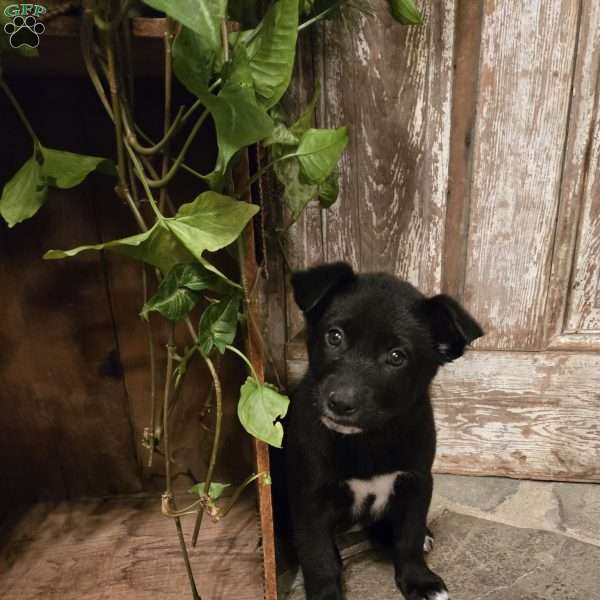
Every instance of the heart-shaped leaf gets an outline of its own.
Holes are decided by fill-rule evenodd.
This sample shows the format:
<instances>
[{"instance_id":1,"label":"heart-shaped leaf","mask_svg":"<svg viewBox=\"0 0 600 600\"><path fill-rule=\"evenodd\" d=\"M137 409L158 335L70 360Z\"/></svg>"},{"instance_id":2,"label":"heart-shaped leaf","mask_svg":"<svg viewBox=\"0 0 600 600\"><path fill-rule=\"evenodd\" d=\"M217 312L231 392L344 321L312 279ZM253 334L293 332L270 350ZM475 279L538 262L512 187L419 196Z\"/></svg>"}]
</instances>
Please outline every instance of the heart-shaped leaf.
<instances>
[{"instance_id":1,"label":"heart-shaped leaf","mask_svg":"<svg viewBox=\"0 0 600 600\"><path fill-rule=\"evenodd\" d=\"M310 183L321 183L330 176L337 164L348 142L348 135L346 126L336 129L309 129L303 134L298 147L294 155L299 159L303 174Z\"/></svg>"},{"instance_id":2,"label":"heart-shaped leaf","mask_svg":"<svg viewBox=\"0 0 600 600\"><path fill-rule=\"evenodd\" d=\"M284 199L286 204L291 212L292 220L296 221L308 203L318 195L318 185L301 181L301 173L300 164L297 158L293 157L275 163L273 168L278 179L284 187Z\"/></svg>"},{"instance_id":3,"label":"heart-shaped leaf","mask_svg":"<svg viewBox=\"0 0 600 600\"><path fill-rule=\"evenodd\" d=\"M252 377L248 377L240 391L240 399L238 405L238 417L246 431L255 437L275 447L281 447L283 439L283 426L278 420L284 417L287 412L289 404L289 398L283 395L274 387L268 384L260 384Z\"/></svg>"},{"instance_id":4,"label":"heart-shaped leaf","mask_svg":"<svg viewBox=\"0 0 600 600\"><path fill-rule=\"evenodd\" d=\"M225 18L227 0L142 0L148 5L155 9L163 12L183 25L199 34L202 38L204 47L216 50L221 44L221 24Z\"/></svg>"},{"instance_id":5,"label":"heart-shaped leaf","mask_svg":"<svg viewBox=\"0 0 600 600\"><path fill-rule=\"evenodd\" d=\"M293 69L296 47L299 12L298 0L277 0L272 4L267 13L259 25L259 30L247 46L251 69L257 95L261 104L268 108L276 104L284 94L289 85Z\"/></svg>"},{"instance_id":6,"label":"heart-shaped leaf","mask_svg":"<svg viewBox=\"0 0 600 600\"><path fill-rule=\"evenodd\" d=\"M200 319L199 326L198 345L204 354L209 354L215 346L221 353L225 352L226 346L232 344L236 336L240 298L239 294L235 294L231 296L218 301L208 306L203 313Z\"/></svg>"},{"instance_id":7,"label":"heart-shaped leaf","mask_svg":"<svg viewBox=\"0 0 600 600\"><path fill-rule=\"evenodd\" d=\"M41 147L41 151L43 158L42 172L47 178L50 186L66 189L74 187L81 183L92 171L99 170L106 174L111 174L116 175L116 171L114 165L110 160L100 157L83 155L64 151Z\"/></svg>"},{"instance_id":8,"label":"heart-shaped leaf","mask_svg":"<svg viewBox=\"0 0 600 600\"><path fill-rule=\"evenodd\" d=\"M178 321L185 317L194 307L200 298L200 291L210 289L223 293L231 292L231 287L227 286L221 278L211 271L198 264L178 264L170 270L161 282L156 292L144 305L140 314L146 320L149 312L156 311L169 320Z\"/></svg>"},{"instance_id":9,"label":"heart-shaped leaf","mask_svg":"<svg viewBox=\"0 0 600 600\"><path fill-rule=\"evenodd\" d=\"M204 251L214 252L223 248L235 241L251 218L259 211L258 206L237 200L214 192L210 191L201 193L193 202L182 205L174 218L164 219L169 229L193 256L206 267L215 272L214 267L206 265L205 260L202 255Z\"/></svg>"},{"instance_id":10,"label":"heart-shaped leaf","mask_svg":"<svg viewBox=\"0 0 600 600\"><path fill-rule=\"evenodd\" d=\"M47 259L59 259L73 256L85 250L110 250L150 264L157 267L164 273L168 273L176 264L190 262L195 259L207 269L227 280L203 255L204 251L215 252L232 243L240 234L253 215L259 210L257 206L209 191L201 194L192 202L182 205L174 218L162 218L147 232L121 239L99 244L81 246L67 251L50 250L43 257Z\"/></svg>"},{"instance_id":11,"label":"heart-shaped leaf","mask_svg":"<svg viewBox=\"0 0 600 600\"><path fill-rule=\"evenodd\" d=\"M245 47L241 44L234 49L232 61L226 65L223 75L224 83L218 95L209 93L201 76L193 73L191 69L182 69L177 74L181 81L189 90L200 98L213 117L216 129L219 152L215 169L207 178L212 188L219 188L231 158L241 149L257 142L270 135L275 125L264 108L258 105Z\"/></svg>"},{"instance_id":12,"label":"heart-shaped leaf","mask_svg":"<svg viewBox=\"0 0 600 600\"><path fill-rule=\"evenodd\" d=\"M422 23L422 17L420 12L416 6L414 0L390 0L390 8L392 16L399 22L405 25L416 25Z\"/></svg>"},{"instance_id":13,"label":"heart-shaped leaf","mask_svg":"<svg viewBox=\"0 0 600 600\"><path fill-rule=\"evenodd\" d=\"M93 250L108 250L141 261L159 268L165 274L178 263L193 261L193 257L178 241L163 221L159 221L146 232L132 236L99 244L85 245L68 250L50 250L44 254L44 259L60 259L74 256L84 251Z\"/></svg>"},{"instance_id":14,"label":"heart-shaped leaf","mask_svg":"<svg viewBox=\"0 0 600 600\"><path fill-rule=\"evenodd\" d=\"M42 171L42 167L34 155L30 158L24 164L4 187L0 201L0 213L11 229L15 225L31 217L39 210L46 200L48 185Z\"/></svg>"},{"instance_id":15,"label":"heart-shaped leaf","mask_svg":"<svg viewBox=\"0 0 600 600\"><path fill-rule=\"evenodd\" d=\"M51 149L36 144L33 155L19 170L4 187L0 201L0 213L10 227L35 215L47 199L48 186L63 188L70 188L79 184L91 172L95 170L101 170L105 173L114 173L114 166L111 161L100 157L82 155L64 151Z\"/></svg>"},{"instance_id":16,"label":"heart-shaped leaf","mask_svg":"<svg viewBox=\"0 0 600 600\"><path fill-rule=\"evenodd\" d=\"M232 484L215 482L211 482L208 495L212 500L217 500L221 496L227 487L228 487ZM206 487L206 482L202 482L196 484L189 489L190 493L198 495L200 498L206 495L205 489Z\"/></svg>"},{"instance_id":17,"label":"heart-shaped leaf","mask_svg":"<svg viewBox=\"0 0 600 600\"><path fill-rule=\"evenodd\" d=\"M336 202L339 192L339 173L336 167L332 172L322 183L318 184L318 195L320 204L322 208L329 208Z\"/></svg>"},{"instance_id":18,"label":"heart-shaped leaf","mask_svg":"<svg viewBox=\"0 0 600 600\"><path fill-rule=\"evenodd\" d=\"M206 47L200 34L186 27L182 26L174 41L172 49L174 71L179 81L190 91L198 96L208 92L207 88L214 69L217 51Z\"/></svg>"}]
</instances>

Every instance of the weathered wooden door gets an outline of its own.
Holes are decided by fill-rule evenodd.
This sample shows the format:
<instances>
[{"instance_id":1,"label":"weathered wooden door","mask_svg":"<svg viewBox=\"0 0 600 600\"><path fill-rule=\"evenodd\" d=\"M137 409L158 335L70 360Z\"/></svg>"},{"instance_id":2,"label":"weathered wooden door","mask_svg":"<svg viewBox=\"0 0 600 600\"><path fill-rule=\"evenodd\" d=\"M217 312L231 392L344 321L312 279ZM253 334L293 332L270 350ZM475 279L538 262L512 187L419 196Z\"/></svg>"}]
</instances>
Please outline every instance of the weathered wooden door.
<instances>
[{"instance_id":1,"label":"weathered wooden door","mask_svg":"<svg viewBox=\"0 0 600 600\"><path fill-rule=\"evenodd\" d=\"M320 121L327 125L350 124L351 142L342 167L341 202L327 212L313 205L292 232L289 257L295 268L324 260L345 259L361 270L387 270L408 279L428 294L444 290L460 299L488 332L465 358L443 369L433 388L439 435L437 469L444 472L507 475L517 477L600 480L600 3L565 0L522 0L518 1L424 0L425 26L405 29L392 22L383 1L375 2L376 17L361 19L353 34L328 24L318 35L312 62L322 90ZM288 302L287 363L293 379L306 364L301 345L293 340L303 325Z\"/></svg>"}]
</instances>

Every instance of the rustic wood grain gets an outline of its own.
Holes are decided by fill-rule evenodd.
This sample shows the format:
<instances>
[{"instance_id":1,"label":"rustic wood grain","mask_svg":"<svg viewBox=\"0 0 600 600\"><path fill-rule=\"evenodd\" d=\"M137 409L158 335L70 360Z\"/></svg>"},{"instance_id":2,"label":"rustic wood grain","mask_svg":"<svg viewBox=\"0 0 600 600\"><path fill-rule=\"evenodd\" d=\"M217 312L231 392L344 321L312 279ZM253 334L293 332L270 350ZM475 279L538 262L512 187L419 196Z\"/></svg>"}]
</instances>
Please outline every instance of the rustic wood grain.
<instances>
[{"instance_id":1,"label":"rustic wood grain","mask_svg":"<svg viewBox=\"0 0 600 600\"><path fill-rule=\"evenodd\" d=\"M552 274L550 279L544 338L553 347L567 347L583 349L591 349L600 342L600 338L594 339L588 336L565 333L565 326L574 331L578 330L577 315L586 309L580 290L583 276L585 280L585 265L592 257L588 254L585 258L578 256L579 252L576 246L578 238L589 250L592 220L590 211L594 202L593 189L598 176L598 168L591 165L594 158L592 146L594 135L598 136L598 115L600 59L600 6L596 3L583 2L573 85L568 135L562 174L560 204L556 228ZM591 308L593 302L588 289L587 299ZM571 300L570 315L567 315L567 304ZM571 283L572 271L575 266L574 279ZM582 225L582 209L586 220ZM568 317L571 323L564 323Z\"/></svg>"},{"instance_id":2,"label":"rustic wood grain","mask_svg":"<svg viewBox=\"0 0 600 600\"><path fill-rule=\"evenodd\" d=\"M462 299L464 285L466 254L468 238L470 199L473 161L473 129L475 125L483 12L483 2L470 0L457 0L456 9L453 81L450 150L448 173L448 191L442 275L442 288L445 292L458 299Z\"/></svg>"},{"instance_id":3,"label":"rustic wood grain","mask_svg":"<svg viewBox=\"0 0 600 600\"><path fill-rule=\"evenodd\" d=\"M340 202L324 213L324 251L326 260L344 259L363 270L385 270L403 276L430 293L440 289L448 170L454 22L454 2L422 3L425 23L419 27L402 27L390 17L388 2L374 2L375 16L358 18L355 31L350 33L339 24L324 26L318 57L319 74L325 94L323 98L323 124L330 126L350 125L350 144L341 164Z\"/></svg>"},{"instance_id":4,"label":"rustic wood grain","mask_svg":"<svg viewBox=\"0 0 600 600\"><path fill-rule=\"evenodd\" d=\"M286 269L298 270L323 262L325 255L322 240L322 224L321 211L317 201L312 201L306 208L297 221L293 224L285 238L284 246ZM312 44L316 39L310 30L299 37L293 80L283 102L292 121L303 112L315 93L315 70ZM303 317L293 300L291 288L288 284L286 288L287 326L287 337L294 336L303 326ZM323 88L320 92L320 102L316 109L315 124L321 126L322 118L322 107L326 93ZM285 211L280 227L286 227L290 218L289 211Z\"/></svg>"},{"instance_id":5,"label":"rustic wood grain","mask_svg":"<svg viewBox=\"0 0 600 600\"><path fill-rule=\"evenodd\" d=\"M34 506L23 518L12 524L12 533L4 538L0 556L0 597L15 600L135 600L151 597L167 600L191 597L187 578L173 522L160 514L160 497L86 500ZM202 600L257 600L263 597L261 557L255 504L251 494L246 494L222 522L215 524L206 519L195 548L189 548L191 564ZM183 518L184 534L189 541L193 527L193 517Z\"/></svg>"},{"instance_id":6,"label":"rustic wood grain","mask_svg":"<svg viewBox=\"0 0 600 600\"><path fill-rule=\"evenodd\" d=\"M473 176L466 272L465 299L473 314L481 319L488 334L477 343L477 347L505 349L534 349L540 346L559 193L559 188L577 36L579 4L568 0L552 3L537 0L522 4L517 19L513 3L488 1L484 6L477 119L474 152Z\"/></svg>"},{"instance_id":7,"label":"rustic wood grain","mask_svg":"<svg viewBox=\"0 0 600 600\"><path fill-rule=\"evenodd\" d=\"M98 242L94 204L89 191L102 182L102 176L93 175L79 188L68 190L50 189L46 204L35 217L10 229L0 223L0 282L2 289L0 343L0 457L3 485L0 507L33 501L37 498L138 491L141 485L135 459L126 397L111 315L107 300L102 257L92 252L75 261L42 261L41 256L48 248L69 248L80 242ZM100 155L102 151L77 127L65 128L63 124L84 119L86 89L45 84L40 80L21 82L10 79L11 84L44 144L49 147ZM3 145L0 154L0 185L7 181L31 153L31 143L4 96L0 94L3 134L12 142Z\"/></svg>"},{"instance_id":8,"label":"rustic wood grain","mask_svg":"<svg viewBox=\"0 0 600 600\"><path fill-rule=\"evenodd\" d=\"M438 472L498 475L521 478L585 481L600 481L600 355L596 353L544 352L492 352L474 351L440 371L432 388L438 433L438 451L435 467Z\"/></svg>"},{"instance_id":9,"label":"rustic wood grain","mask_svg":"<svg viewBox=\"0 0 600 600\"><path fill-rule=\"evenodd\" d=\"M570 299L566 324L566 331L600 333L600 111L598 106L600 95L600 84L599 69L596 69L596 89L594 113L591 123L588 151L583 164L585 181L584 186L575 262L570 289ZM600 48L600 33L597 33L596 47ZM597 32L600 32L600 16L597 21ZM600 56L600 50L596 55Z\"/></svg>"},{"instance_id":10,"label":"rustic wood grain","mask_svg":"<svg viewBox=\"0 0 600 600\"><path fill-rule=\"evenodd\" d=\"M432 386L432 393L438 433L438 452L434 469L439 472L577 481L600 481L600 353L556 352L513 352L471 351L461 359L441 369ZM288 344L288 379L297 383L308 365L303 339L299 338Z\"/></svg>"}]
</instances>

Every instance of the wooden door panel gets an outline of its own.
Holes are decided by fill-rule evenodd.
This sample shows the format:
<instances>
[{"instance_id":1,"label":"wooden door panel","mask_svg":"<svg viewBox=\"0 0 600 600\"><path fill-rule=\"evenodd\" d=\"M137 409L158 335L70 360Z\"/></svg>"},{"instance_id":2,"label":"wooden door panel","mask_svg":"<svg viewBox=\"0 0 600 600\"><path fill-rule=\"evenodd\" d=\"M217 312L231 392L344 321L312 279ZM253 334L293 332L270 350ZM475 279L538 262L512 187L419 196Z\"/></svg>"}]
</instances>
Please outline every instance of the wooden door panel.
<instances>
[{"instance_id":1,"label":"wooden door panel","mask_svg":"<svg viewBox=\"0 0 600 600\"><path fill-rule=\"evenodd\" d=\"M454 8L454 1L423 3L424 25L420 27L401 27L390 15L388 1L374 1L375 17L360 17L355 30L350 35L342 24L323 27L317 62L320 81L327 92L322 98L323 125L331 126L350 125L350 144L341 165L340 201L323 215L325 259L330 260L346 259L362 270L383 270L403 276L429 293L440 289L447 188L447 168L449 152Z\"/></svg>"},{"instance_id":2,"label":"wooden door panel","mask_svg":"<svg viewBox=\"0 0 600 600\"><path fill-rule=\"evenodd\" d=\"M597 111L594 126L586 173L581 221L578 231L574 270L570 287L570 294L566 325L566 333L579 333L583 332L600 334L600 120Z\"/></svg>"},{"instance_id":3,"label":"wooden door panel","mask_svg":"<svg viewBox=\"0 0 600 600\"><path fill-rule=\"evenodd\" d=\"M476 121L464 298L471 311L481 319L487 334L478 344L479 348L531 349L539 347L539 333L543 320L559 195L560 180L578 23L578 4L571 1L551 2L538 0L519 4L518 17L513 2L484 2L479 76L479 92Z\"/></svg>"},{"instance_id":4,"label":"wooden door panel","mask_svg":"<svg viewBox=\"0 0 600 600\"><path fill-rule=\"evenodd\" d=\"M435 467L437 471L472 474L477 473L547 479L600 481L600 357L599 353L545 352L512 352L472 351L458 361L441 369L432 388L438 433L438 452Z\"/></svg>"}]
</instances>

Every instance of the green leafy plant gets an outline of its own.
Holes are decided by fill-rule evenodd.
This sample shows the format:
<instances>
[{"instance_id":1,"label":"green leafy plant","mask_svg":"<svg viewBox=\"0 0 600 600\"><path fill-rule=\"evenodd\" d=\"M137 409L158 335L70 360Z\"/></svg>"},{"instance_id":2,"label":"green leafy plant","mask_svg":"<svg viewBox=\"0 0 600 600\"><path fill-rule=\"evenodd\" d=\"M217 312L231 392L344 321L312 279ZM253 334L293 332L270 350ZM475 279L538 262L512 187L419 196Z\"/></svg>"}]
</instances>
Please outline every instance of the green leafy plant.
<instances>
[{"instance_id":1,"label":"green leafy plant","mask_svg":"<svg viewBox=\"0 0 600 600\"><path fill-rule=\"evenodd\" d=\"M151 140L134 120L135 88L131 64L127 0L84 0L81 28L81 53L91 81L114 127L116 161L47 148L42 144L0 72L0 84L33 142L32 155L4 186L0 200L0 213L10 228L34 216L48 199L48 189L77 187L93 170L116 179L115 192L129 207L139 231L120 239L45 252L44 259L67 259L88 251L111 251L144 264L143 287L145 295L140 311L148 332L152 421L146 431L143 444L149 449L148 465L160 445L165 456L166 484L161 511L174 519L194 598L199 598L189 561L179 518L195 513L194 545L204 509L216 520L223 517L249 483L270 484L269 473L251 474L235 491L224 509L216 503L230 484L212 481L219 450L223 402L219 373L212 358L230 351L246 364L250 374L241 388L237 414L247 433L273 446L281 446L284 433L281 422L290 401L279 389L261 380L251 362L234 343L240 330L254 318L248 304L255 282L245 281L242 236L260 207L246 200L253 183L271 171L280 182L292 225L310 200L317 198L324 209L332 205L338 197L337 166L348 141L347 128L317 129L313 125L317 95L296 121L289 124L279 104L291 81L299 32L313 24L349 10L367 10L368 6L344 0L273 0L260 19L257 3L249 0L143 0L167 16L164 43L164 126L161 140ZM215 427L207 475L190 490L199 500L178 510L172 487L169 429L170 406L176 390L182 386L194 356L202 358L212 379L215 408ZM213 120L217 140L215 168L201 174L186 163L188 150L207 119ZM162 407L156 407L156 367L152 312L161 315L170 324ZM257 143L269 153L268 163L243 182L233 176L233 169L241 154ZM232 279L214 264L213 253L237 248L241 277ZM171 198L171 184L183 169L196 177L198 187L189 198ZM412 0L390 0L392 15L404 24L421 22ZM196 100L175 112L172 105L173 74ZM189 333L189 343L182 351L175 346L175 327L182 327ZM243 29L230 32L230 19L238 19Z\"/></svg>"}]
</instances>

